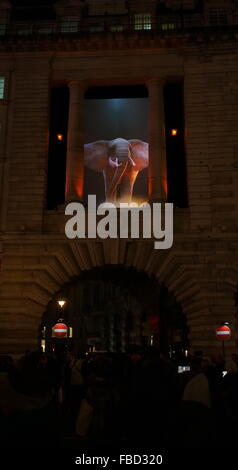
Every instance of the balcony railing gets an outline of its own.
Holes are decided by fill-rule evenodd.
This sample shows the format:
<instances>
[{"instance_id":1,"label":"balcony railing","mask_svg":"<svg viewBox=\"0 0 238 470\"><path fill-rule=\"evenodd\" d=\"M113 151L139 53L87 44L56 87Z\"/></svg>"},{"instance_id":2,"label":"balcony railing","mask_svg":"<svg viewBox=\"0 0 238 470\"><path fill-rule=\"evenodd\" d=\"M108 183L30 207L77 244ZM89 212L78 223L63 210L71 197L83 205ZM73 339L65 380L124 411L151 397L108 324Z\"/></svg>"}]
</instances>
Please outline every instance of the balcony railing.
<instances>
[{"instance_id":1,"label":"balcony railing","mask_svg":"<svg viewBox=\"0 0 238 470\"><path fill-rule=\"evenodd\" d=\"M14 22L7 25L0 24L0 39L18 37L24 38L31 37L38 37L77 36L111 33L130 33L134 32L138 33L155 32L168 34L185 30L211 29L219 30L218 26L213 27L205 23L204 16L200 14L192 16L186 15L182 18L178 15L164 15L151 19L149 15L142 15L138 14L130 18L126 15L97 16L84 18L80 20L75 19L58 21L34 21ZM237 25L220 25L220 29L237 29Z\"/></svg>"}]
</instances>

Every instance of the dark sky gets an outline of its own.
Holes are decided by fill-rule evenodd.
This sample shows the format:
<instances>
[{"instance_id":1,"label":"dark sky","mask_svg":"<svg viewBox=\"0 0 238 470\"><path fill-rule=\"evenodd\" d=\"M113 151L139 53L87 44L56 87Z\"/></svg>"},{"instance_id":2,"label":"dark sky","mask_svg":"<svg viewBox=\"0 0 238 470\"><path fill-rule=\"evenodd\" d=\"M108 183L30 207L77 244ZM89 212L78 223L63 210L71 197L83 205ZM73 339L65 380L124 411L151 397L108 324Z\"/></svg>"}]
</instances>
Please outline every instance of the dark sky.
<instances>
[{"instance_id":1,"label":"dark sky","mask_svg":"<svg viewBox=\"0 0 238 470\"><path fill-rule=\"evenodd\" d=\"M38 20L48 19L50 20L55 18L55 10L53 4L56 3L55 0L12 0L11 2L13 6L12 13L12 20L35 20L40 19Z\"/></svg>"},{"instance_id":2,"label":"dark sky","mask_svg":"<svg viewBox=\"0 0 238 470\"><path fill-rule=\"evenodd\" d=\"M13 6L29 6L32 8L34 8L34 6L45 5L52 5L57 2L56 1L56 0L19 0L10 0Z\"/></svg>"},{"instance_id":3,"label":"dark sky","mask_svg":"<svg viewBox=\"0 0 238 470\"><path fill-rule=\"evenodd\" d=\"M56 3L56 0L10 0L13 6L12 15L12 19L15 20L25 21L30 20L51 20L55 19L55 12L54 3ZM202 12L204 4L206 0L197 0L196 6L194 10L193 10L194 13L198 12ZM158 12L168 14L173 11L168 8L165 8L164 3L160 3L158 7L159 8ZM190 9L188 10L184 9L185 13L189 13L193 12ZM145 5L147 1L145 0Z\"/></svg>"},{"instance_id":4,"label":"dark sky","mask_svg":"<svg viewBox=\"0 0 238 470\"><path fill-rule=\"evenodd\" d=\"M28 6L32 8L40 6L50 6L57 2L55 1L57 0L10 0L13 6ZM202 4L206 4L206 0L197 0L197 6L198 8L202 8ZM146 0L145 0L145 2L146 4ZM113 1L115 0L111 0Z\"/></svg>"}]
</instances>

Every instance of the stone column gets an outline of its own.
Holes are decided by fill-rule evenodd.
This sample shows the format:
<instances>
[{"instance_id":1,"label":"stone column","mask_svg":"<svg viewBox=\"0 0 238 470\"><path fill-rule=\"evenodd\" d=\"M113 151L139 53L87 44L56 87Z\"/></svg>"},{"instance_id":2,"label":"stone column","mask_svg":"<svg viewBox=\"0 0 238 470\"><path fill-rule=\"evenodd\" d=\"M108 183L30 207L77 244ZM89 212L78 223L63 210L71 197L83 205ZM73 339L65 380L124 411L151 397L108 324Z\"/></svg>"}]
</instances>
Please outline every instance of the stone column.
<instances>
[{"instance_id":1,"label":"stone column","mask_svg":"<svg viewBox=\"0 0 238 470\"><path fill-rule=\"evenodd\" d=\"M165 123L164 110L164 101L163 97L164 79L160 78L150 79L147 84L149 95L149 165L148 178L149 200L164 201L167 199L167 180L166 157Z\"/></svg>"},{"instance_id":2,"label":"stone column","mask_svg":"<svg viewBox=\"0 0 238 470\"><path fill-rule=\"evenodd\" d=\"M83 196L84 172L84 100L85 84L79 81L71 81L69 84L70 95L69 106L69 118L68 125L67 148L66 180L66 187L65 196L66 202L80 200L82 200Z\"/></svg>"}]
</instances>

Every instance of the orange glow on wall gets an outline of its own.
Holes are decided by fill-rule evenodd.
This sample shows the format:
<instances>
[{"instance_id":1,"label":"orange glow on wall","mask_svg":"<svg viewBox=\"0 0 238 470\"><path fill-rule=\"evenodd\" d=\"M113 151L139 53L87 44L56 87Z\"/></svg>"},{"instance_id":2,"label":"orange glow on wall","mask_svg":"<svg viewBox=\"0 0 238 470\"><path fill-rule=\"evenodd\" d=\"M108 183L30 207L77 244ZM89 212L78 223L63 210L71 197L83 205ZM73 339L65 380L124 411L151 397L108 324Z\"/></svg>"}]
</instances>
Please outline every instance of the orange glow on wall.
<instances>
[{"instance_id":1,"label":"orange glow on wall","mask_svg":"<svg viewBox=\"0 0 238 470\"><path fill-rule=\"evenodd\" d=\"M166 168L163 168L162 175L162 185L165 197L165 200L167 200L168 196L168 188L167 173Z\"/></svg>"},{"instance_id":2,"label":"orange glow on wall","mask_svg":"<svg viewBox=\"0 0 238 470\"><path fill-rule=\"evenodd\" d=\"M63 141L63 134L57 134L57 140L59 141Z\"/></svg>"},{"instance_id":3,"label":"orange glow on wall","mask_svg":"<svg viewBox=\"0 0 238 470\"><path fill-rule=\"evenodd\" d=\"M80 172L82 176L72 178L69 171L66 172L66 176L65 195L66 201L72 201L81 200L82 202L83 196L83 191L84 187L83 182L83 171Z\"/></svg>"},{"instance_id":4,"label":"orange glow on wall","mask_svg":"<svg viewBox=\"0 0 238 470\"><path fill-rule=\"evenodd\" d=\"M172 136L176 136L178 133L178 129L171 129L171 134Z\"/></svg>"},{"instance_id":5,"label":"orange glow on wall","mask_svg":"<svg viewBox=\"0 0 238 470\"><path fill-rule=\"evenodd\" d=\"M164 180L163 183L163 188L165 196L166 201L168 197L168 189L167 180Z\"/></svg>"}]
</instances>

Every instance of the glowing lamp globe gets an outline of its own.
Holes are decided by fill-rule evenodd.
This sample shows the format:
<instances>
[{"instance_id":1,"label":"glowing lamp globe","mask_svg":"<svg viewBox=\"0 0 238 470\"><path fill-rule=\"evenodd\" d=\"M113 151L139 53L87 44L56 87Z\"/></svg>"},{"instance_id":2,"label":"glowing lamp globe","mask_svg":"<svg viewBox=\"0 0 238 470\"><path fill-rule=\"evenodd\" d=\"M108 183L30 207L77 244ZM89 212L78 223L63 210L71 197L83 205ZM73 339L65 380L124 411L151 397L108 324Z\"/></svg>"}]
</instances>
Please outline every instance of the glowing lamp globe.
<instances>
[{"instance_id":1,"label":"glowing lamp globe","mask_svg":"<svg viewBox=\"0 0 238 470\"><path fill-rule=\"evenodd\" d=\"M54 337L59 338L63 338L67 337L68 331L68 326L63 323L56 323L53 328L53 333Z\"/></svg>"},{"instance_id":2,"label":"glowing lamp globe","mask_svg":"<svg viewBox=\"0 0 238 470\"><path fill-rule=\"evenodd\" d=\"M63 308L65 306L66 302L67 301L63 299L59 299L57 302L60 308Z\"/></svg>"}]
</instances>

